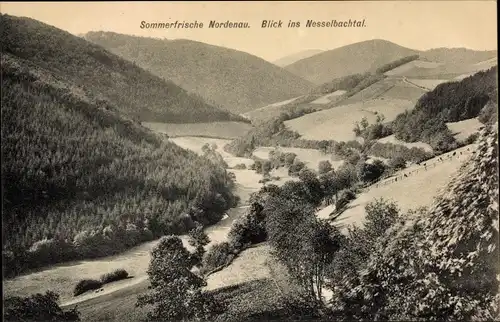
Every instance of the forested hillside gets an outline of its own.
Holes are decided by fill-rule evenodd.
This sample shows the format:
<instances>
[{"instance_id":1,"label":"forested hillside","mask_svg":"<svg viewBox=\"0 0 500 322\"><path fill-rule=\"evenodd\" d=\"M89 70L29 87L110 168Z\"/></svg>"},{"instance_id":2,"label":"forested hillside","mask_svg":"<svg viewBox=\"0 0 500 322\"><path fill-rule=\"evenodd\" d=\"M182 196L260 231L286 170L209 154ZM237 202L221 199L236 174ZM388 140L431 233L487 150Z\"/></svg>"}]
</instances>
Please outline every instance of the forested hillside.
<instances>
[{"instance_id":1,"label":"forested hillside","mask_svg":"<svg viewBox=\"0 0 500 322\"><path fill-rule=\"evenodd\" d=\"M74 36L67 32L32 19L2 15L0 19L0 40L2 53L7 53L28 60L37 65L50 71L59 78L63 78L79 86L83 86L94 95L99 96L109 101L121 111L141 121L178 123L187 122L202 122L228 120L244 120L239 117L218 109L208 104L201 98L188 92L171 82L168 78L164 80L145 71L134 64L125 60L82 38Z\"/></svg>"},{"instance_id":2,"label":"forested hillside","mask_svg":"<svg viewBox=\"0 0 500 322\"><path fill-rule=\"evenodd\" d=\"M132 120L122 117L117 108L109 101L91 96L90 90L65 82L60 76L23 59L4 53L1 63L2 162L3 226L3 264L7 274L16 273L29 268L72 259L108 255L164 234L186 232L196 221L206 224L217 222L226 209L234 205L235 199L231 193L232 183L223 164L217 164L192 152L186 151L145 129Z\"/></svg>"},{"instance_id":3,"label":"forested hillside","mask_svg":"<svg viewBox=\"0 0 500 322\"><path fill-rule=\"evenodd\" d=\"M299 96L308 92L312 87L311 83L281 68L258 57L236 50L184 39L168 40L132 36L108 32L89 32L84 36L88 40L97 44L126 59L134 62L139 66L162 78L169 79L185 89L200 95L209 102L234 113L243 113L277 102Z\"/></svg>"},{"instance_id":4,"label":"forested hillside","mask_svg":"<svg viewBox=\"0 0 500 322\"><path fill-rule=\"evenodd\" d=\"M497 105L497 93L498 89L497 78L497 65L487 71L482 71L477 73L458 82L452 82L440 84L433 90L423 95L418 101L414 109L399 115L394 121L392 127L397 138L409 142L422 141L430 144L437 149L447 150L453 141L445 122L455 122L477 117L488 101L492 101L493 104Z\"/></svg>"}]
</instances>

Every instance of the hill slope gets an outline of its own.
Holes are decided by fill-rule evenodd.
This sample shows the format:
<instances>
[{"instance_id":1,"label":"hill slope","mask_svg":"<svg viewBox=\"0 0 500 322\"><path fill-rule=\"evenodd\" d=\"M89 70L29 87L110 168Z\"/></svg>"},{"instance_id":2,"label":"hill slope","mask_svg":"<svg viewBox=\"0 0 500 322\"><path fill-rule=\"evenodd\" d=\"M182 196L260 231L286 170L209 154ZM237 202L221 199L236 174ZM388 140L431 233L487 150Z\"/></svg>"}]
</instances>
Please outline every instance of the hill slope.
<instances>
[{"instance_id":1,"label":"hill slope","mask_svg":"<svg viewBox=\"0 0 500 322\"><path fill-rule=\"evenodd\" d=\"M430 61L452 64L473 64L478 63L497 57L497 51L493 50L489 51L477 51L464 48L434 48L436 49L431 49L424 52L420 55L423 58Z\"/></svg>"},{"instance_id":2,"label":"hill slope","mask_svg":"<svg viewBox=\"0 0 500 322\"><path fill-rule=\"evenodd\" d=\"M91 91L63 80L52 72L23 59L4 53L1 59L1 114L2 178L3 262L5 274L14 274L29 268L80 258L108 255L163 234L185 232L197 220L207 224L217 222L235 201L231 192L232 184L223 165L214 163L167 141L129 119L123 117L109 101L90 95ZM191 209L199 209L195 215Z\"/></svg>"},{"instance_id":3,"label":"hill slope","mask_svg":"<svg viewBox=\"0 0 500 322\"><path fill-rule=\"evenodd\" d=\"M109 32L89 32L86 36L87 40L96 43L162 78L169 79L189 91L199 94L209 102L216 104L234 113L243 113L268 104L298 96L306 92L312 87L310 83L295 75L258 57L239 51L188 40L163 40L125 35Z\"/></svg>"},{"instance_id":4,"label":"hill slope","mask_svg":"<svg viewBox=\"0 0 500 322\"><path fill-rule=\"evenodd\" d=\"M419 213L415 219L392 229L387 235L377 242L377 247L359 281L352 284L345 283L345 289L339 296L346 295L343 303L357 303L348 308L354 316L350 317L355 321L362 313L365 320L438 320L447 321L470 320L477 321L498 320L498 298L499 282L497 278L499 264L498 221L498 140L497 133L490 131L484 131L480 140L478 153L461 168L458 174L438 197L430 209Z\"/></svg>"},{"instance_id":5,"label":"hill slope","mask_svg":"<svg viewBox=\"0 0 500 322\"><path fill-rule=\"evenodd\" d=\"M84 87L95 95L108 100L122 112L142 121L171 122L203 122L221 120L240 119L225 111L220 110L208 104L202 98L191 95L170 81L166 81L143 70L131 63L81 38L64 31L29 18L22 18L6 15L1 15L0 39L2 53L7 53L22 58L50 71L59 78Z\"/></svg>"},{"instance_id":6,"label":"hill slope","mask_svg":"<svg viewBox=\"0 0 500 322\"><path fill-rule=\"evenodd\" d=\"M327 82L332 79L373 70L373 71L385 64L407 56L418 54L417 51L397 45L388 41L382 40L371 40L352 44L324 52L305 59L303 59L285 67L285 69L310 81L319 85Z\"/></svg>"},{"instance_id":7,"label":"hill slope","mask_svg":"<svg viewBox=\"0 0 500 322\"><path fill-rule=\"evenodd\" d=\"M310 50L306 50L289 55L286 56L279 59L275 61L273 61L273 64L278 65L276 66L284 67L291 64L303 59L313 56L322 52L323 52L323 50L313 49L308 49Z\"/></svg>"}]
</instances>

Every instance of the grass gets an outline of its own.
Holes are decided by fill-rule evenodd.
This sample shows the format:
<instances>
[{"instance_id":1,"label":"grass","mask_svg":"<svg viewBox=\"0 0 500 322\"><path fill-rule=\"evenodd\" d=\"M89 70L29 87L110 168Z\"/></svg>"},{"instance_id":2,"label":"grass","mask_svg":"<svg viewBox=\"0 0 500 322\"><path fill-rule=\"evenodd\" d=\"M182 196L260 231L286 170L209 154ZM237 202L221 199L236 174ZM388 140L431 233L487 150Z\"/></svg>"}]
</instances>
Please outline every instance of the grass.
<instances>
[{"instance_id":1,"label":"grass","mask_svg":"<svg viewBox=\"0 0 500 322\"><path fill-rule=\"evenodd\" d=\"M457 141L463 141L467 139L471 134L477 133L482 126L485 126L480 122L479 122L477 118L469 119L457 122L447 123L447 127L450 129L454 136Z\"/></svg>"},{"instance_id":2,"label":"grass","mask_svg":"<svg viewBox=\"0 0 500 322\"><path fill-rule=\"evenodd\" d=\"M316 149L293 148L285 147L276 148L272 147L260 147L253 151L253 155L261 159L269 159L269 152L276 149L284 153L295 153L298 159L306 164L307 167L313 170L318 170L318 165L320 161L329 161L334 168L338 168L343 162L342 160L338 161L333 161L330 154L324 154L320 151ZM281 174L275 173L279 176Z\"/></svg>"},{"instance_id":3,"label":"grass","mask_svg":"<svg viewBox=\"0 0 500 322\"><path fill-rule=\"evenodd\" d=\"M316 112L285 122L285 125L292 130L297 131L304 139L317 140L326 140L347 141L356 139L353 129L355 122L359 122L365 116L371 124L375 122L377 113L382 113L385 117L385 121L392 121L399 114L413 107L413 103L407 100L391 99L379 99L339 106L326 110Z\"/></svg>"},{"instance_id":4,"label":"grass","mask_svg":"<svg viewBox=\"0 0 500 322\"><path fill-rule=\"evenodd\" d=\"M341 96L347 92L348 91L342 90L337 90L337 91L325 95L320 97L315 100L310 103L312 104L328 104L336 101Z\"/></svg>"},{"instance_id":5,"label":"grass","mask_svg":"<svg viewBox=\"0 0 500 322\"><path fill-rule=\"evenodd\" d=\"M8 295L28 296L31 294L51 290L60 294L60 299L62 303L73 299L73 287L82 279L92 279L103 274L123 267L127 267L127 271L135 278L113 283L111 287L116 288L146 276L146 271L149 264L150 252L158 242L152 241L140 245L117 255L91 260L78 261L55 265L24 275L9 279L4 281L4 292Z\"/></svg>"},{"instance_id":6,"label":"grass","mask_svg":"<svg viewBox=\"0 0 500 322\"><path fill-rule=\"evenodd\" d=\"M379 184L370 186L347 206L347 210L342 213L338 220L339 224L348 225L352 224L357 225L361 224L364 220L366 204L378 198L384 198L390 200L396 201L401 210L405 211L423 206L429 206L438 192L448 184L450 177L455 173L471 154L475 146L469 145L432 159L426 161L427 171L423 166L413 165L397 173L390 178L384 180ZM328 206L317 213L318 218L328 218L330 213L334 210L333 206ZM455 151L457 155L448 160L448 155L452 156ZM394 181L395 177L399 178L397 182L393 182L389 183L390 180ZM443 162L438 161L439 158L443 158ZM405 173L409 177L404 177Z\"/></svg>"},{"instance_id":7,"label":"grass","mask_svg":"<svg viewBox=\"0 0 500 322\"><path fill-rule=\"evenodd\" d=\"M412 78L407 80L409 81L409 82L421 87L423 87L430 91L431 90L432 90L440 84L446 82L450 81L449 80L443 79L422 79Z\"/></svg>"},{"instance_id":8,"label":"grass","mask_svg":"<svg viewBox=\"0 0 500 322\"><path fill-rule=\"evenodd\" d=\"M213 138L202 137L194 136L188 136L184 137L180 137L170 138L169 140L173 142L177 145L181 147L192 151L200 155L203 155L202 148L205 144L213 145L214 143L217 147L216 150L224 159L230 168L231 168L239 164L245 164L247 167L253 164L253 160L246 158L235 157L225 151L224 151L223 147L231 141L227 139Z\"/></svg>"},{"instance_id":9,"label":"grass","mask_svg":"<svg viewBox=\"0 0 500 322\"><path fill-rule=\"evenodd\" d=\"M486 70L496 65L497 65L497 59L490 59L485 61L473 64L443 63L429 62L417 60L406 64L385 73L387 76L405 76L410 78L431 79L451 80L464 74L472 74L482 70Z\"/></svg>"},{"instance_id":10,"label":"grass","mask_svg":"<svg viewBox=\"0 0 500 322\"><path fill-rule=\"evenodd\" d=\"M395 99L408 100L415 103L426 91L410 83L406 82L401 77L387 77L371 85L337 104L337 106L363 102L376 99L387 100Z\"/></svg>"},{"instance_id":11,"label":"grass","mask_svg":"<svg viewBox=\"0 0 500 322\"><path fill-rule=\"evenodd\" d=\"M206 290L211 290L243 283L264 278L269 278L270 274L269 268L266 265L266 261L270 254L270 247L265 243L263 243L247 249L241 252L232 262L229 266L220 271L214 273L208 276Z\"/></svg>"},{"instance_id":12,"label":"grass","mask_svg":"<svg viewBox=\"0 0 500 322\"><path fill-rule=\"evenodd\" d=\"M278 284L273 278L272 272L280 272L282 268L278 267L271 269L268 264L276 265L270 258L269 247L265 242L244 251L226 268L209 276L206 291L212 291L218 300L227 302L229 308L217 319L223 321L243 318L248 315L263 314L280 308L283 295L282 290L278 288ZM148 308L135 308L137 296L146 292L149 284L147 280L112 293L103 295L78 304L78 308L82 314L82 321L122 321L133 322L143 320L146 316ZM285 276L281 273L277 276Z\"/></svg>"},{"instance_id":13,"label":"grass","mask_svg":"<svg viewBox=\"0 0 500 322\"><path fill-rule=\"evenodd\" d=\"M245 135L251 128L251 124L240 122L222 122L200 123L180 123L176 124L172 123L166 123L144 122L143 125L154 131L167 134L169 137L190 136L196 136L229 139L233 139Z\"/></svg>"},{"instance_id":14,"label":"grass","mask_svg":"<svg viewBox=\"0 0 500 322\"><path fill-rule=\"evenodd\" d=\"M389 143L401 145L405 146L410 149L414 147L424 149L424 150L429 152L433 152L433 149L429 144L421 142L416 142L410 143L399 140L393 135L392 135L385 137L378 140L378 142L383 143Z\"/></svg>"}]
</instances>

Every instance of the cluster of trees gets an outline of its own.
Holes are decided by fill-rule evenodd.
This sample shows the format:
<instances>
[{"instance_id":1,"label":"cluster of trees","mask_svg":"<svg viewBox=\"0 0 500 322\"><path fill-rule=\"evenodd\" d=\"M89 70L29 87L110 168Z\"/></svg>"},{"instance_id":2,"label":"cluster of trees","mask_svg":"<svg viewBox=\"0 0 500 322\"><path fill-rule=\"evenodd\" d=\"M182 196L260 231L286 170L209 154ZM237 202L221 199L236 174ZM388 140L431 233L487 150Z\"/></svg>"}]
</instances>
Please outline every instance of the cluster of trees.
<instances>
[{"instance_id":1,"label":"cluster of trees","mask_svg":"<svg viewBox=\"0 0 500 322\"><path fill-rule=\"evenodd\" d=\"M377 67L376 73L378 74L382 74L393 69L410 62L418 59L420 55L411 55L399 59L384 65L378 68Z\"/></svg>"},{"instance_id":2,"label":"cluster of trees","mask_svg":"<svg viewBox=\"0 0 500 322\"><path fill-rule=\"evenodd\" d=\"M152 250L148 273L150 285L148 292L139 296L136 305L140 307L152 307L147 316L149 321L209 321L223 310L223 306L209 293L202 290L206 283L205 279L193 271L194 266L200 266L198 250L208 240L207 236L195 232L196 237L189 240L195 247L195 252L191 253L184 247L179 237L175 236L162 237L157 246Z\"/></svg>"},{"instance_id":3,"label":"cluster of trees","mask_svg":"<svg viewBox=\"0 0 500 322\"><path fill-rule=\"evenodd\" d=\"M387 125L383 123L386 117L382 114L377 114L376 120L374 124L369 124L369 123L366 117L363 117L360 122L355 122L355 125L353 131L357 137L361 137L366 140L376 140L388 136L392 134L392 129Z\"/></svg>"},{"instance_id":4,"label":"cluster of trees","mask_svg":"<svg viewBox=\"0 0 500 322\"><path fill-rule=\"evenodd\" d=\"M132 121L122 117L110 103L74 91L72 87L52 82L53 78L42 71L26 70L2 57L2 91L1 100L2 126L3 236L3 264L6 274L14 274L28 268L80 258L109 255L161 235L187 232L197 221L205 224L216 223L225 211L237 202L231 191L233 183L223 164L177 147Z\"/></svg>"},{"instance_id":5,"label":"cluster of trees","mask_svg":"<svg viewBox=\"0 0 500 322\"><path fill-rule=\"evenodd\" d=\"M269 151L269 160L265 160L255 159L254 163L251 167L251 169L256 171L257 173L262 174L266 177L269 176L269 172L274 169L278 169L282 167L288 168L288 175L295 177L299 175L300 171L306 168L305 162L300 161L295 153L289 152L284 153L276 150Z\"/></svg>"},{"instance_id":6,"label":"cluster of trees","mask_svg":"<svg viewBox=\"0 0 500 322\"><path fill-rule=\"evenodd\" d=\"M457 143L446 125L447 122L455 122L477 117L488 101L495 105L497 94L497 65L488 70L479 72L458 82L451 82L440 84L433 90L423 95L418 101L414 109L401 114L393 121L391 126L397 138L407 142L421 141L428 143L438 152L446 152L457 147ZM495 107L490 105L484 113L483 120L488 122L494 114Z\"/></svg>"},{"instance_id":7,"label":"cluster of trees","mask_svg":"<svg viewBox=\"0 0 500 322\"><path fill-rule=\"evenodd\" d=\"M119 57L97 45L91 43L82 38L32 19L16 17L2 14L0 18L2 26L1 35L2 54L7 53L20 58L23 64L31 63L52 72L59 78L63 78L77 86L84 87L83 91L87 91L107 99L122 112L141 121L170 122L170 123L201 122L230 120L249 122L244 118L214 107L208 104L200 97L189 93L172 82L163 79L140 68L133 63Z\"/></svg>"}]
</instances>

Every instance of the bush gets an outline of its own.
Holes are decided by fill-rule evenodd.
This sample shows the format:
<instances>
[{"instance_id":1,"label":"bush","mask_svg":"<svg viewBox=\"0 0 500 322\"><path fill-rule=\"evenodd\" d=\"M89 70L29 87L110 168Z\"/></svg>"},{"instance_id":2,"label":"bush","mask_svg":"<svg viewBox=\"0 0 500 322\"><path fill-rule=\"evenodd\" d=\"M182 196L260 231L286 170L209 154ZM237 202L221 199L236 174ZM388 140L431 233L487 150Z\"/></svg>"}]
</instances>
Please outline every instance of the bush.
<instances>
[{"instance_id":1,"label":"bush","mask_svg":"<svg viewBox=\"0 0 500 322\"><path fill-rule=\"evenodd\" d=\"M209 272L218 268L222 266L227 265L232 261L235 256L235 251L231 245L227 242L220 242L222 243L215 244L209 249L203 258L202 265L204 272Z\"/></svg>"},{"instance_id":2,"label":"bush","mask_svg":"<svg viewBox=\"0 0 500 322\"><path fill-rule=\"evenodd\" d=\"M233 167L233 169L242 170L247 169L246 165L243 163L239 164L238 164Z\"/></svg>"},{"instance_id":3,"label":"bush","mask_svg":"<svg viewBox=\"0 0 500 322\"><path fill-rule=\"evenodd\" d=\"M347 189L343 189L339 194L335 204L335 208L336 212L338 212L342 211L347 204L356 197L355 193L351 190Z\"/></svg>"},{"instance_id":4,"label":"bush","mask_svg":"<svg viewBox=\"0 0 500 322\"><path fill-rule=\"evenodd\" d=\"M120 280L128 278L129 275L127 271L123 269L118 269L110 273L103 274L100 278L101 283L104 284L109 283Z\"/></svg>"},{"instance_id":5,"label":"bush","mask_svg":"<svg viewBox=\"0 0 500 322\"><path fill-rule=\"evenodd\" d=\"M324 174L329 172L332 170L333 170L332 164L327 160L322 160L324 161L320 161L318 165L318 173L320 174Z\"/></svg>"},{"instance_id":6,"label":"bush","mask_svg":"<svg viewBox=\"0 0 500 322\"><path fill-rule=\"evenodd\" d=\"M90 290L93 290L101 288L103 284L101 281L90 279L83 279L85 280L80 280L75 287L73 292L74 296L77 296L81 294Z\"/></svg>"},{"instance_id":7,"label":"bush","mask_svg":"<svg viewBox=\"0 0 500 322\"><path fill-rule=\"evenodd\" d=\"M477 141L478 137L479 137L479 133L475 132L477 133L474 133L468 136L466 140L465 141L466 144L471 144Z\"/></svg>"},{"instance_id":8,"label":"bush","mask_svg":"<svg viewBox=\"0 0 500 322\"><path fill-rule=\"evenodd\" d=\"M293 164L289 166L288 173L291 176L298 176L301 170L305 168L305 163L301 161L298 160L298 158L295 158Z\"/></svg>"},{"instance_id":9,"label":"bush","mask_svg":"<svg viewBox=\"0 0 500 322\"><path fill-rule=\"evenodd\" d=\"M396 171L407 168L406 167L406 163L405 159L401 156L397 156L395 157L390 159L389 162L389 167Z\"/></svg>"}]
</instances>

